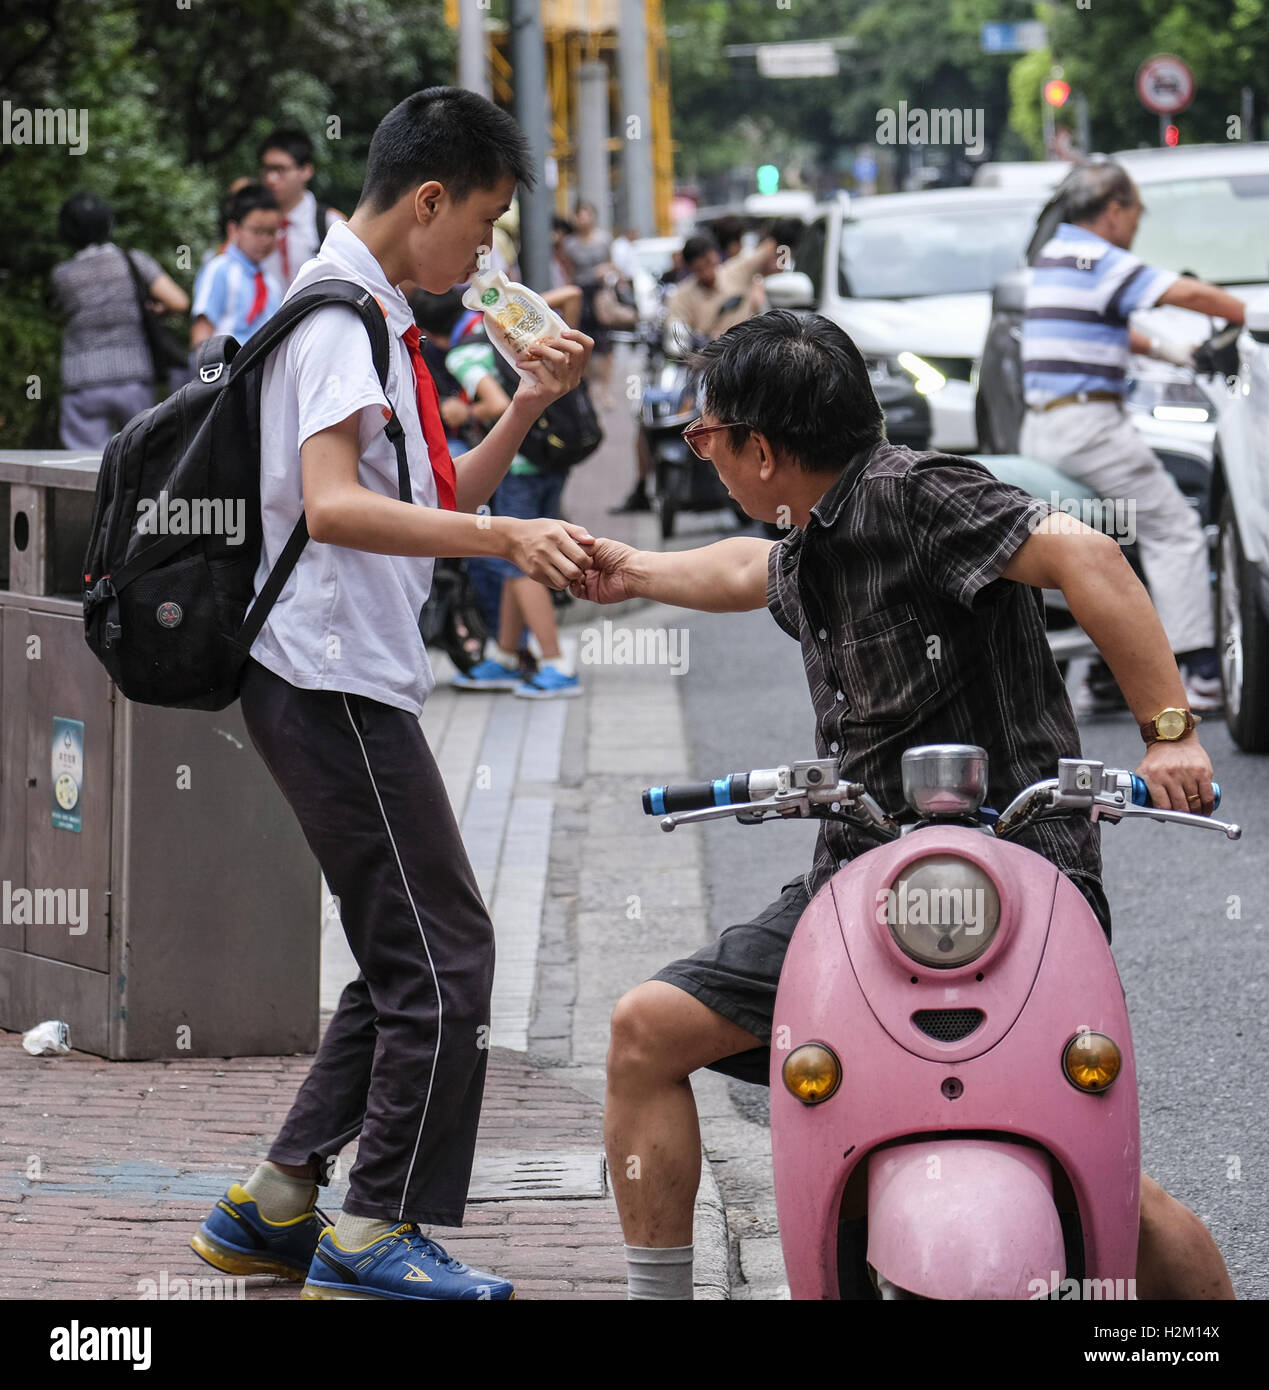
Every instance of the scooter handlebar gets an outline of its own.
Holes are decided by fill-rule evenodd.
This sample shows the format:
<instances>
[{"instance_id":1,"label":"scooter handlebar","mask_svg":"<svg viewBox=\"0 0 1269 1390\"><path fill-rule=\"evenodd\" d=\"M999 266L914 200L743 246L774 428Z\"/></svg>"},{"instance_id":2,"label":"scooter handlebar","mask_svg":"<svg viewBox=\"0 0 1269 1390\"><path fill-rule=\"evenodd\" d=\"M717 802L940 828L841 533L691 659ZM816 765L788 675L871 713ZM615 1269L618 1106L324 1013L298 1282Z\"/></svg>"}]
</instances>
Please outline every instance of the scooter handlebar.
<instances>
[{"instance_id":1,"label":"scooter handlebar","mask_svg":"<svg viewBox=\"0 0 1269 1390\"><path fill-rule=\"evenodd\" d=\"M645 814L658 815L749 802L749 773L733 773L709 782L652 787L641 793Z\"/></svg>"},{"instance_id":2,"label":"scooter handlebar","mask_svg":"<svg viewBox=\"0 0 1269 1390\"><path fill-rule=\"evenodd\" d=\"M1136 774L1132 774L1132 801L1134 805L1141 807L1149 807L1153 804L1145 781ZM1214 809L1219 807L1221 802L1221 793L1219 783L1214 781L1212 785L1214 797Z\"/></svg>"}]
</instances>

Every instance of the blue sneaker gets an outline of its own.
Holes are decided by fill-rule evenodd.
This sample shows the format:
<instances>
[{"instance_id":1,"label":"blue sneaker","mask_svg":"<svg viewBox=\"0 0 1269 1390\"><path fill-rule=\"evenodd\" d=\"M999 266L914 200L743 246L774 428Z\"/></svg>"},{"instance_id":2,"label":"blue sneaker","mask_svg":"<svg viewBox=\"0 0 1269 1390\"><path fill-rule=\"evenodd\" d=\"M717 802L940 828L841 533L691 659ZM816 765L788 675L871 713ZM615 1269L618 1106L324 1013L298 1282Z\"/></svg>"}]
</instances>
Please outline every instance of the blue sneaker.
<instances>
[{"instance_id":1,"label":"blue sneaker","mask_svg":"<svg viewBox=\"0 0 1269 1390\"><path fill-rule=\"evenodd\" d=\"M516 686L514 692L517 697L533 699L543 699L578 696L583 692L579 679L575 676L566 675L548 663L543 663L536 674L519 682Z\"/></svg>"},{"instance_id":2,"label":"blue sneaker","mask_svg":"<svg viewBox=\"0 0 1269 1390\"><path fill-rule=\"evenodd\" d=\"M514 1299L513 1285L507 1280L470 1268L446 1252L438 1243L422 1235L416 1225L406 1223L360 1249L346 1250L335 1242L333 1225L322 1231L300 1298L305 1300L374 1299L438 1301L442 1300L503 1301Z\"/></svg>"},{"instance_id":3,"label":"blue sneaker","mask_svg":"<svg viewBox=\"0 0 1269 1390\"><path fill-rule=\"evenodd\" d=\"M270 1221L261 1214L255 1199L239 1184L233 1183L189 1242L195 1253L214 1267L232 1275L270 1274L294 1281L302 1280L309 1269L320 1235L331 1218L315 1207L299 1217L280 1222Z\"/></svg>"},{"instance_id":4,"label":"blue sneaker","mask_svg":"<svg viewBox=\"0 0 1269 1390\"><path fill-rule=\"evenodd\" d=\"M473 666L469 672L456 674L449 683L452 687L460 689L499 691L516 690L523 680L522 674L518 668L510 668L493 659L486 659Z\"/></svg>"}]
</instances>

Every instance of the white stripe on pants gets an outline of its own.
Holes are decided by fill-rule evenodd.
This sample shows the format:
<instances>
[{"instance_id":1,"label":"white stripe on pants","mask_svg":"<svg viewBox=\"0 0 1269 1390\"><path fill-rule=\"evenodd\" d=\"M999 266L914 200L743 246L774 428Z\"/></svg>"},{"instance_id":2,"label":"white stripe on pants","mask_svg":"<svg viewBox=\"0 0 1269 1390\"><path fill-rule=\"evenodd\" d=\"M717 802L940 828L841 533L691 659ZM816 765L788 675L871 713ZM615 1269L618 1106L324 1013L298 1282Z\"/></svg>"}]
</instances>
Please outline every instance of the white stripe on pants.
<instances>
[{"instance_id":1,"label":"white stripe on pants","mask_svg":"<svg viewBox=\"0 0 1269 1390\"><path fill-rule=\"evenodd\" d=\"M1124 499L1135 507L1136 540L1151 596L1174 654L1214 645L1207 546L1199 517L1126 414L1113 403L1073 403L1045 413L1028 412L1023 424L1019 452L1053 466L1093 490L1101 500Z\"/></svg>"}]
</instances>

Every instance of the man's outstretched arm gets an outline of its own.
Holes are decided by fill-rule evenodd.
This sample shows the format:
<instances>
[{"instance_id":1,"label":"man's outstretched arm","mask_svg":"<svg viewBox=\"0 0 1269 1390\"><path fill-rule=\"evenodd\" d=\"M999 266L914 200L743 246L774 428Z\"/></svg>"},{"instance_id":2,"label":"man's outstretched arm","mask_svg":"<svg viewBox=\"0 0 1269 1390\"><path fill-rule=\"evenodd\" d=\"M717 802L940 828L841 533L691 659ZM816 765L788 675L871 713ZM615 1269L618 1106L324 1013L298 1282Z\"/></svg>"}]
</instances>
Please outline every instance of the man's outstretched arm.
<instances>
[{"instance_id":1,"label":"man's outstretched arm","mask_svg":"<svg viewBox=\"0 0 1269 1390\"><path fill-rule=\"evenodd\" d=\"M591 553L592 568L570 587L576 596L600 603L616 602L629 597L642 597L670 605L712 612L748 611L766 607L768 560L774 543L754 537L733 537L699 549L670 552L640 551L614 540L597 540Z\"/></svg>"}]
</instances>

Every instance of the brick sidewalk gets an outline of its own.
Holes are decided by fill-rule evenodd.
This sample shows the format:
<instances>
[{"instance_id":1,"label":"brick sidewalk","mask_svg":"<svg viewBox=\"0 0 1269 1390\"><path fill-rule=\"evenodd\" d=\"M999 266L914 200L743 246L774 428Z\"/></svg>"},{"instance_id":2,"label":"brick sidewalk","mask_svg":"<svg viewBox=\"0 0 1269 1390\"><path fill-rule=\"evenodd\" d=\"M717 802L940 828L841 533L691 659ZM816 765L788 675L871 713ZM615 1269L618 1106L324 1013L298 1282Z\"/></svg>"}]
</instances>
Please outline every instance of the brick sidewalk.
<instances>
[{"instance_id":1,"label":"brick sidewalk","mask_svg":"<svg viewBox=\"0 0 1269 1390\"><path fill-rule=\"evenodd\" d=\"M115 1063L77 1052L52 1059L25 1054L17 1033L0 1033L0 1299L136 1299L146 1278L169 1290L187 1287L174 1281L216 1275L188 1246L189 1237L231 1180L243 1181L263 1155L311 1062L308 1056ZM463 1230L433 1228L433 1235L465 1262L512 1279L520 1299L625 1299L625 1273L621 1233L611 1195L536 1199L505 1191L527 1180L504 1176L502 1199L472 1201ZM508 1051L493 1050L477 1150L477 1172L504 1173L512 1156L532 1164L533 1155L569 1156L598 1182L603 1112L598 1104ZM264 1277L245 1280L247 1299L296 1299L299 1286ZM496 1175L482 1185L487 1192L500 1186ZM353 1155L351 1147L343 1156L345 1174ZM331 1215L338 1204L318 1200Z\"/></svg>"}]
</instances>

